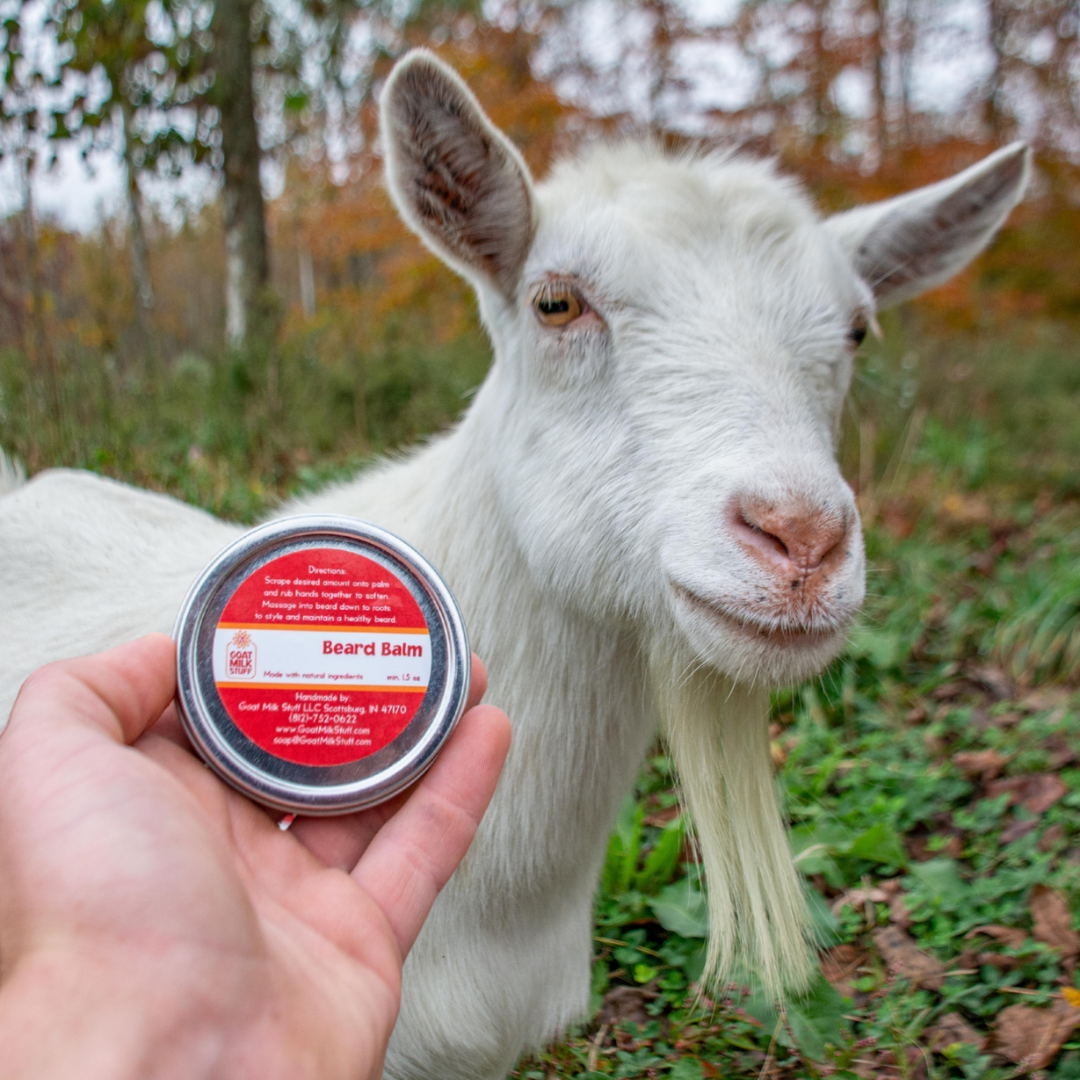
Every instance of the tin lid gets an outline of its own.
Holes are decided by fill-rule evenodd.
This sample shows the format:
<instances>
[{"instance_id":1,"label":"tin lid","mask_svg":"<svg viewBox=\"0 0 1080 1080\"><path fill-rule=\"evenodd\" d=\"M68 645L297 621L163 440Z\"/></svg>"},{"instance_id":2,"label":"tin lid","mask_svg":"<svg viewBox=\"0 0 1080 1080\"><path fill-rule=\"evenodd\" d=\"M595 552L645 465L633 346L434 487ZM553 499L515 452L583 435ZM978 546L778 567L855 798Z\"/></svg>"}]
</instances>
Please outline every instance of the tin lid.
<instances>
[{"instance_id":1,"label":"tin lid","mask_svg":"<svg viewBox=\"0 0 1080 1080\"><path fill-rule=\"evenodd\" d=\"M178 705L185 730L199 753L217 774L255 801L284 811L313 815L349 813L383 802L416 781L431 764L465 710L470 678L470 650L462 616L451 591L433 567L413 548L389 532L351 517L320 515L280 519L246 533L212 560L188 592L176 621Z\"/></svg>"}]
</instances>

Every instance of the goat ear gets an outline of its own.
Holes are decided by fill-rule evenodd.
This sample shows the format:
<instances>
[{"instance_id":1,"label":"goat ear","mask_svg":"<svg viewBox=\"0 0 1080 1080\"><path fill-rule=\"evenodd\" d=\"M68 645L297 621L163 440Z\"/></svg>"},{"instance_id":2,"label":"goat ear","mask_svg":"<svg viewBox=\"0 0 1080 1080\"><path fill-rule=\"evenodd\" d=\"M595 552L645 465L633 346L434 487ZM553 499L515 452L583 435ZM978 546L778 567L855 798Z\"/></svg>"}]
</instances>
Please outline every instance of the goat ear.
<instances>
[{"instance_id":1,"label":"goat ear","mask_svg":"<svg viewBox=\"0 0 1080 1080\"><path fill-rule=\"evenodd\" d=\"M460 77L425 49L409 52L394 68L381 97L381 125L389 190L405 222L443 259L469 279L488 279L507 297L514 293L533 235L533 199L530 172L516 149L492 124Z\"/></svg>"},{"instance_id":2,"label":"goat ear","mask_svg":"<svg viewBox=\"0 0 1080 1080\"><path fill-rule=\"evenodd\" d=\"M1016 142L951 178L886 201L840 213L826 223L854 260L858 273L873 290L879 309L890 306L940 284L958 272L986 246L1022 196L1031 170L1031 151L1025 143Z\"/></svg>"}]
</instances>

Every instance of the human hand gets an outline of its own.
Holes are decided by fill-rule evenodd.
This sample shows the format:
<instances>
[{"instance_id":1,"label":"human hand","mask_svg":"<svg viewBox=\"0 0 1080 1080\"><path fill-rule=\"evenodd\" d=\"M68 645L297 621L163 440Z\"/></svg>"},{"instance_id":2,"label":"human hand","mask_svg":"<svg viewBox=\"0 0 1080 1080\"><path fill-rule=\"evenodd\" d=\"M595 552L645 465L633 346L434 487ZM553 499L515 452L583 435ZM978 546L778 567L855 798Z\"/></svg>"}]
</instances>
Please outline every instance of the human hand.
<instances>
[{"instance_id":1,"label":"human hand","mask_svg":"<svg viewBox=\"0 0 1080 1080\"><path fill-rule=\"evenodd\" d=\"M399 1004L401 966L437 894L461 860L491 797L509 745L509 722L501 710L477 705L487 680L475 657L470 708L435 763L415 788L381 807L340 818L301 818L283 832L270 814L220 782L188 749L174 709L175 653L169 638L155 634L96 656L50 664L26 680L0 743L0 1035L6 1080L210 1078L269 1080L377 1078Z\"/></svg>"}]
</instances>

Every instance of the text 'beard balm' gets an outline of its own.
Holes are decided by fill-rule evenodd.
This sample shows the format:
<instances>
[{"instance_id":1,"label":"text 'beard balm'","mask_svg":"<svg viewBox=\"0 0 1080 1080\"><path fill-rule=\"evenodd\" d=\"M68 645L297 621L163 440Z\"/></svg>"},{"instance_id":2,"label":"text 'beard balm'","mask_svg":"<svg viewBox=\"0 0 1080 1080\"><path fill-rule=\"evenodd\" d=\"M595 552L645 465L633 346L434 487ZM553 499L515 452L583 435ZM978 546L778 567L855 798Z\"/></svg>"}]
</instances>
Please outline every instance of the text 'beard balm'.
<instances>
[{"instance_id":1,"label":"text 'beard balm'","mask_svg":"<svg viewBox=\"0 0 1080 1080\"><path fill-rule=\"evenodd\" d=\"M217 774L255 801L288 812L323 815L352 812L383 802L416 781L431 764L463 713L468 695L471 657L463 619L452 593L432 566L404 541L381 529L349 517L306 516L281 519L250 531L218 555L189 590L176 621L178 701L185 730L199 753Z\"/></svg>"}]
</instances>

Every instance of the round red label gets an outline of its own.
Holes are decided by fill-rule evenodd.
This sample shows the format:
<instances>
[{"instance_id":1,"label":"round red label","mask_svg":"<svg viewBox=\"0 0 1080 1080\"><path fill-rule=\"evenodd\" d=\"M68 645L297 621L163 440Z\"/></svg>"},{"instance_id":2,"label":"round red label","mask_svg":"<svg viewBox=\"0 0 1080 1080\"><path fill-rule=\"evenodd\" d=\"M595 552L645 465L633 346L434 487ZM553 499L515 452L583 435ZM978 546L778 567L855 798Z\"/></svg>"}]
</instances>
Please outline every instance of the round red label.
<instances>
[{"instance_id":1,"label":"round red label","mask_svg":"<svg viewBox=\"0 0 1080 1080\"><path fill-rule=\"evenodd\" d=\"M213 671L218 692L229 716L249 739L276 758L304 765L339 765L362 759L385 747L404 730L424 699L432 666L429 628L414 597L400 579L377 562L348 550L320 547L291 552L263 565L244 581L225 605L214 634Z\"/></svg>"}]
</instances>

